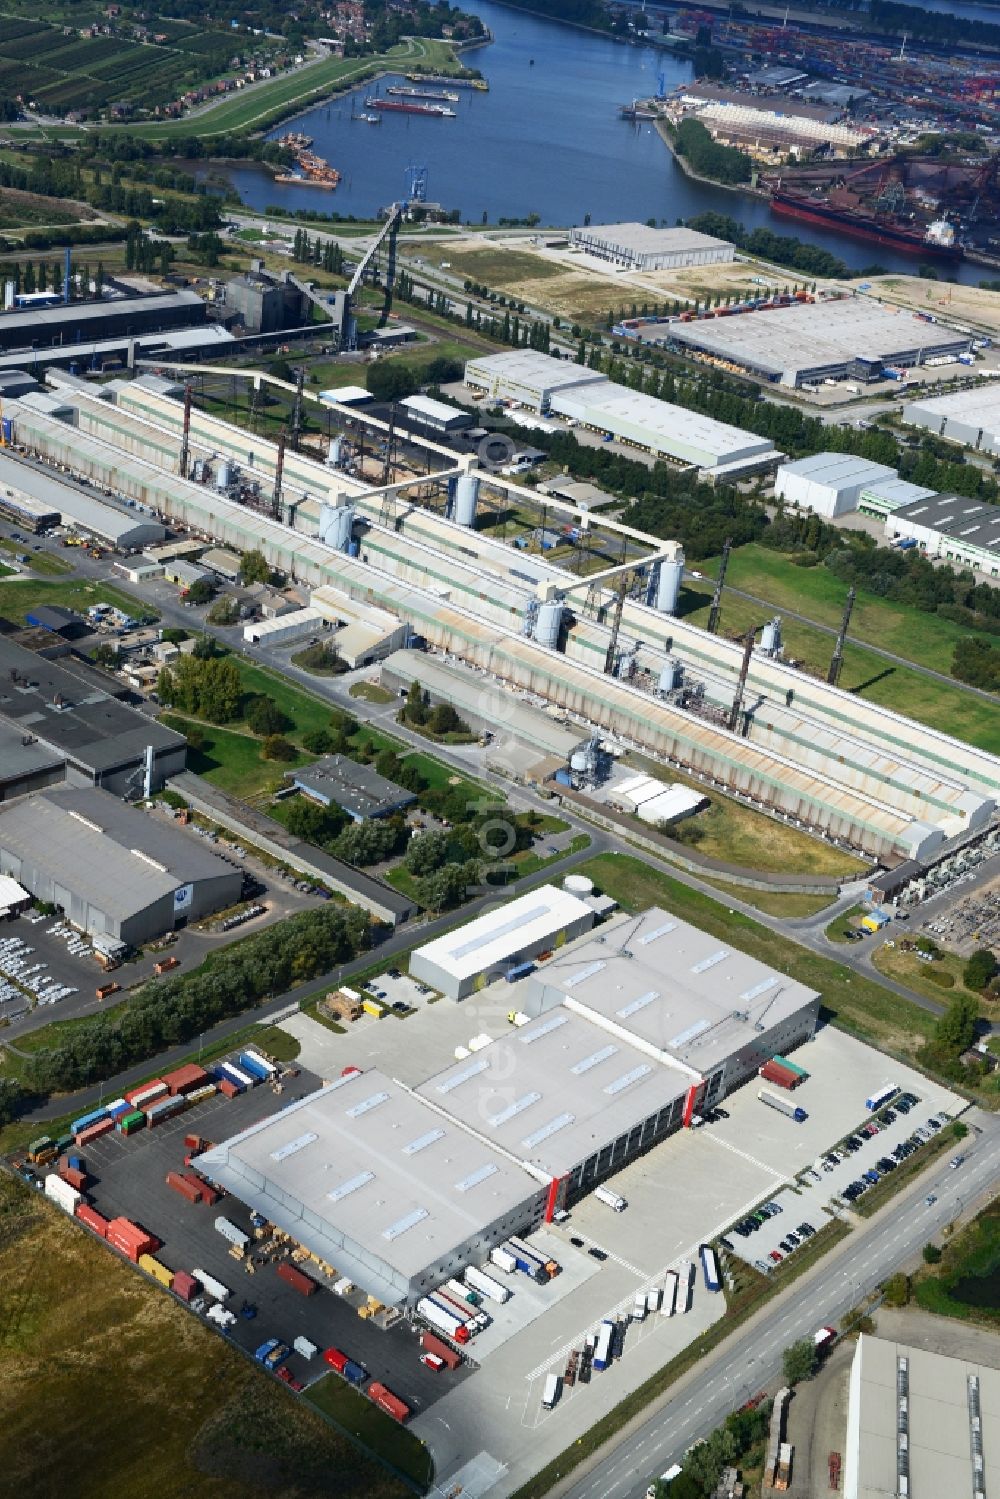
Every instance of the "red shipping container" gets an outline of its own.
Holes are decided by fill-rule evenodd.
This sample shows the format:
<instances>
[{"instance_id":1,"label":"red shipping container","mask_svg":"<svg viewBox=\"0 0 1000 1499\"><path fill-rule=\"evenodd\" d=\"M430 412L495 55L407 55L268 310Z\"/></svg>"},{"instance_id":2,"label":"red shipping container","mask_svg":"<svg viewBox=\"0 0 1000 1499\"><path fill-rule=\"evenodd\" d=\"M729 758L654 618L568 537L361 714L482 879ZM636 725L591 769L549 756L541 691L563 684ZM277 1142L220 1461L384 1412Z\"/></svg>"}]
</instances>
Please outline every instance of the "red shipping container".
<instances>
[{"instance_id":1,"label":"red shipping container","mask_svg":"<svg viewBox=\"0 0 1000 1499\"><path fill-rule=\"evenodd\" d=\"M140 1097L152 1088L156 1087L165 1088L164 1080L155 1078L146 1082L123 1094L127 1102L133 1104L135 1098Z\"/></svg>"},{"instance_id":2,"label":"red shipping container","mask_svg":"<svg viewBox=\"0 0 1000 1499\"><path fill-rule=\"evenodd\" d=\"M319 1288L317 1282L294 1266L286 1261L278 1262L277 1269L277 1275L306 1297L315 1293Z\"/></svg>"},{"instance_id":3,"label":"red shipping container","mask_svg":"<svg viewBox=\"0 0 1000 1499\"><path fill-rule=\"evenodd\" d=\"M220 1198L220 1192L206 1180L193 1170L185 1170L176 1174L198 1187L202 1195L202 1201L209 1205L215 1204Z\"/></svg>"},{"instance_id":4,"label":"red shipping container","mask_svg":"<svg viewBox=\"0 0 1000 1499\"><path fill-rule=\"evenodd\" d=\"M203 1198L201 1187L176 1171L167 1173L165 1180L167 1185L184 1197L187 1201L195 1204L201 1202Z\"/></svg>"},{"instance_id":5,"label":"red shipping container","mask_svg":"<svg viewBox=\"0 0 1000 1499\"><path fill-rule=\"evenodd\" d=\"M324 1351L323 1356L324 1360L339 1373L343 1374L345 1366L348 1361L347 1355L334 1347L330 1347Z\"/></svg>"},{"instance_id":6,"label":"red shipping container","mask_svg":"<svg viewBox=\"0 0 1000 1499\"><path fill-rule=\"evenodd\" d=\"M76 1217L89 1228L102 1238L107 1238L108 1223L107 1219L88 1204L80 1202L76 1206Z\"/></svg>"},{"instance_id":7,"label":"red shipping container","mask_svg":"<svg viewBox=\"0 0 1000 1499\"><path fill-rule=\"evenodd\" d=\"M116 1123L110 1118L105 1118L84 1129L74 1137L77 1146L83 1146L91 1141L100 1137L114 1129Z\"/></svg>"},{"instance_id":8,"label":"red shipping container","mask_svg":"<svg viewBox=\"0 0 1000 1499\"><path fill-rule=\"evenodd\" d=\"M406 1421L410 1414L410 1408L384 1385L378 1382L373 1382L368 1386L367 1394L379 1408L401 1423Z\"/></svg>"},{"instance_id":9,"label":"red shipping container","mask_svg":"<svg viewBox=\"0 0 1000 1499\"><path fill-rule=\"evenodd\" d=\"M769 1061L759 1069L759 1074L763 1079L787 1090L792 1090L801 1079Z\"/></svg>"},{"instance_id":10,"label":"red shipping container","mask_svg":"<svg viewBox=\"0 0 1000 1499\"><path fill-rule=\"evenodd\" d=\"M89 1180L87 1173L68 1166L60 1169L59 1174L63 1180L77 1191L84 1191Z\"/></svg>"},{"instance_id":11,"label":"red shipping container","mask_svg":"<svg viewBox=\"0 0 1000 1499\"><path fill-rule=\"evenodd\" d=\"M205 1071L200 1067L194 1064L187 1064L172 1072L164 1075L163 1079L172 1095L184 1094L206 1084L210 1081Z\"/></svg>"},{"instance_id":12,"label":"red shipping container","mask_svg":"<svg viewBox=\"0 0 1000 1499\"><path fill-rule=\"evenodd\" d=\"M172 1277L171 1288L184 1302L190 1302L198 1292L198 1282L188 1272L176 1271Z\"/></svg>"},{"instance_id":13,"label":"red shipping container","mask_svg":"<svg viewBox=\"0 0 1000 1499\"><path fill-rule=\"evenodd\" d=\"M424 1350L435 1355L441 1359L449 1369L454 1369L460 1366L463 1361L461 1355L436 1335L428 1331L424 1331L421 1335L420 1343Z\"/></svg>"},{"instance_id":14,"label":"red shipping container","mask_svg":"<svg viewBox=\"0 0 1000 1499\"><path fill-rule=\"evenodd\" d=\"M220 1077L217 1081L217 1089L228 1099L232 1099L238 1096L240 1091L228 1078Z\"/></svg>"}]
</instances>

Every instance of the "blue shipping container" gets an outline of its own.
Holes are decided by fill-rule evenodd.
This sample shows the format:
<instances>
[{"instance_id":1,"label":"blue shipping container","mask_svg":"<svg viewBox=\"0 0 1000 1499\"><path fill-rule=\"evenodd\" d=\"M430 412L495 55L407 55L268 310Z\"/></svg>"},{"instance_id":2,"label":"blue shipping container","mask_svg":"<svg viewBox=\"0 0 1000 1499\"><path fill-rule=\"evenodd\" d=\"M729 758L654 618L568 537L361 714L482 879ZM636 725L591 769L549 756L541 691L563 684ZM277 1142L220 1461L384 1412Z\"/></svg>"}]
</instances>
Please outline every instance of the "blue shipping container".
<instances>
[{"instance_id":1,"label":"blue shipping container","mask_svg":"<svg viewBox=\"0 0 1000 1499\"><path fill-rule=\"evenodd\" d=\"M241 1081L222 1063L218 1068L212 1070L212 1075L218 1083L218 1081L224 1080L236 1087L239 1092L245 1091L246 1085Z\"/></svg>"},{"instance_id":2,"label":"blue shipping container","mask_svg":"<svg viewBox=\"0 0 1000 1499\"><path fill-rule=\"evenodd\" d=\"M526 961L515 965L507 972L506 977L507 982L512 983L528 975L534 971L536 965L530 961Z\"/></svg>"},{"instance_id":3,"label":"blue shipping container","mask_svg":"<svg viewBox=\"0 0 1000 1499\"><path fill-rule=\"evenodd\" d=\"M74 1121L71 1128L74 1135L79 1133L90 1125L100 1121L108 1116L108 1111L104 1107L83 1116Z\"/></svg>"},{"instance_id":4,"label":"blue shipping container","mask_svg":"<svg viewBox=\"0 0 1000 1499\"><path fill-rule=\"evenodd\" d=\"M244 1053L241 1053L238 1059L239 1067L259 1081L264 1081L268 1079L269 1074L262 1064L256 1062L253 1058L249 1057Z\"/></svg>"}]
</instances>

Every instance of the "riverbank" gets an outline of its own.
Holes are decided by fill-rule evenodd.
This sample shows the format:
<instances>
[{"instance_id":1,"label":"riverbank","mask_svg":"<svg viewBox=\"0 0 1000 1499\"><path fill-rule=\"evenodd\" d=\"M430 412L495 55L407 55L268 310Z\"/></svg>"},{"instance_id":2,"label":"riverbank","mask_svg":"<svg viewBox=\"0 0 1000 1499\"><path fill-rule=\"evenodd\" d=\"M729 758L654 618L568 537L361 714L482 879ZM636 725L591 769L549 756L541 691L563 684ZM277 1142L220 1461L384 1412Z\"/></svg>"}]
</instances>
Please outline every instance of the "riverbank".
<instances>
[{"instance_id":1,"label":"riverbank","mask_svg":"<svg viewBox=\"0 0 1000 1499\"><path fill-rule=\"evenodd\" d=\"M676 165L689 180L732 193L745 195L765 202L769 201L769 194L764 190L751 184L741 183L726 183L706 176L695 171L683 155L677 151L671 135L669 123L662 118L652 121L657 133L670 153Z\"/></svg>"}]
</instances>

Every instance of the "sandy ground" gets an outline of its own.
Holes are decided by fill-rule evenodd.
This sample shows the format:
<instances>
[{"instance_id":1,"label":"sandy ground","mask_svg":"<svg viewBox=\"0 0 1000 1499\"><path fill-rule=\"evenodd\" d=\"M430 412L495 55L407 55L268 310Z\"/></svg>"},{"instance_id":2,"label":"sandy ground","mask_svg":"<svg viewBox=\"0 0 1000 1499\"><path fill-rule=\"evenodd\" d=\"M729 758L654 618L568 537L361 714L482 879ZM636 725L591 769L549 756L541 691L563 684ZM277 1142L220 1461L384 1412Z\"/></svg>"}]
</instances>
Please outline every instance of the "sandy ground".
<instances>
[{"instance_id":1,"label":"sandy ground","mask_svg":"<svg viewBox=\"0 0 1000 1499\"><path fill-rule=\"evenodd\" d=\"M915 310L930 312L949 321L957 319L991 333L1000 333L1000 294L961 284L931 282L915 277L892 275L872 281L872 293ZM982 267L982 280L1000 279L1000 272L991 272L988 267Z\"/></svg>"}]
</instances>

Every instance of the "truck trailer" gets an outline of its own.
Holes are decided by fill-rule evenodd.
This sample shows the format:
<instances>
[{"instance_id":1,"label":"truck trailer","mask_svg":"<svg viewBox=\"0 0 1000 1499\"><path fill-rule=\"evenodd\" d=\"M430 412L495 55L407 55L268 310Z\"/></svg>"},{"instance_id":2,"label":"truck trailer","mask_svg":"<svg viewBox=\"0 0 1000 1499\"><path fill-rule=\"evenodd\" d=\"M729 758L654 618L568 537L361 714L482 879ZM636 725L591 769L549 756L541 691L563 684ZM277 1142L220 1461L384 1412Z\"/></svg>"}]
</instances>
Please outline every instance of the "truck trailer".
<instances>
[{"instance_id":1,"label":"truck trailer","mask_svg":"<svg viewBox=\"0 0 1000 1499\"><path fill-rule=\"evenodd\" d=\"M623 1211L627 1206L626 1200L606 1187L602 1185L595 1188L594 1193L595 1198L617 1212Z\"/></svg>"},{"instance_id":2,"label":"truck trailer","mask_svg":"<svg viewBox=\"0 0 1000 1499\"><path fill-rule=\"evenodd\" d=\"M606 1319L601 1322L597 1335L597 1339L593 1354L592 1365L595 1370L602 1372L607 1369L612 1360L612 1348L615 1332L615 1325L613 1321Z\"/></svg>"},{"instance_id":3,"label":"truck trailer","mask_svg":"<svg viewBox=\"0 0 1000 1499\"><path fill-rule=\"evenodd\" d=\"M469 1286L482 1295L495 1302L502 1304L509 1300L512 1294L509 1289L475 1266L468 1266L464 1273L464 1279Z\"/></svg>"},{"instance_id":4,"label":"truck trailer","mask_svg":"<svg viewBox=\"0 0 1000 1499\"><path fill-rule=\"evenodd\" d=\"M805 1110L795 1105L790 1101L764 1089L760 1089L757 1096L760 1101L786 1117L796 1122L804 1122L808 1116Z\"/></svg>"},{"instance_id":5,"label":"truck trailer","mask_svg":"<svg viewBox=\"0 0 1000 1499\"><path fill-rule=\"evenodd\" d=\"M721 1283L716 1253L710 1245L702 1244L699 1250L704 1282L707 1290L714 1293L720 1291Z\"/></svg>"},{"instance_id":6,"label":"truck trailer","mask_svg":"<svg viewBox=\"0 0 1000 1499\"><path fill-rule=\"evenodd\" d=\"M662 1315L673 1316L676 1309L677 1291L679 1278L677 1270L669 1270L666 1274L663 1295L660 1308Z\"/></svg>"}]
</instances>

